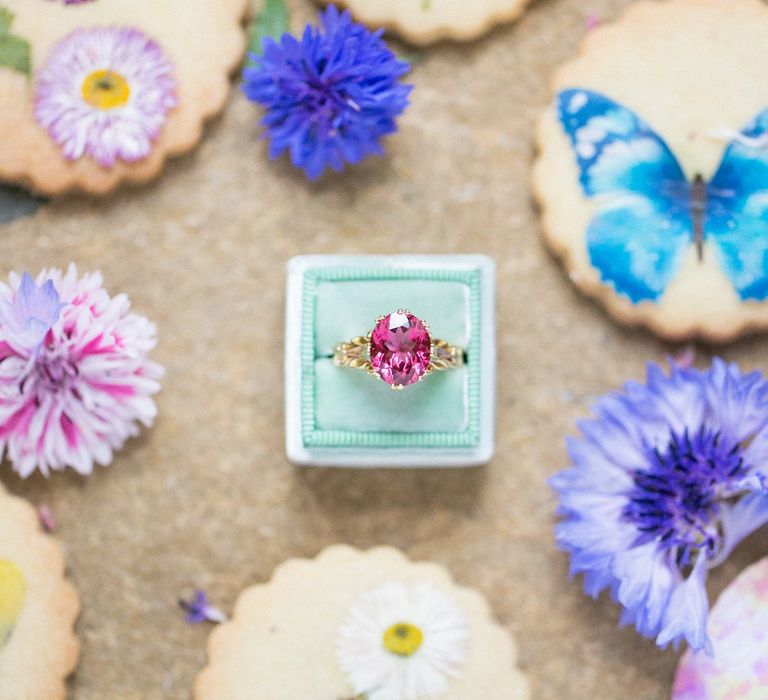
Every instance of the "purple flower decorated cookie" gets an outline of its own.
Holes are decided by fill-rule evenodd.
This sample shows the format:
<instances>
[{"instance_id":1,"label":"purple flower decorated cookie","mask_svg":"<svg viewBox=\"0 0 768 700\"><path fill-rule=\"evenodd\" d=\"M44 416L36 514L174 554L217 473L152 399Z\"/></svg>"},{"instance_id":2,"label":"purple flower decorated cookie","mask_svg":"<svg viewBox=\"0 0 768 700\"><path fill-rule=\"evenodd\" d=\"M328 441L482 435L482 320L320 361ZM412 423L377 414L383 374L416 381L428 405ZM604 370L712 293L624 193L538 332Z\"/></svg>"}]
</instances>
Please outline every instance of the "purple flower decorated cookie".
<instances>
[{"instance_id":1,"label":"purple flower decorated cookie","mask_svg":"<svg viewBox=\"0 0 768 700\"><path fill-rule=\"evenodd\" d=\"M713 655L686 652L678 667L672 696L673 700L764 700L768 695L768 593L768 559L763 559L743 572L720 596L709 618L709 633L712 641Z\"/></svg>"},{"instance_id":2,"label":"purple flower decorated cookie","mask_svg":"<svg viewBox=\"0 0 768 700\"><path fill-rule=\"evenodd\" d=\"M35 101L35 117L61 147L65 158L74 161L84 156L92 158L103 167L109 168L119 159L130 163L146 158L166 121L168 112L177 105L176 84L171 63L158 44L137 29L109 27L77 30L66 37L54 48L37 77Z\"/></svg>"},{"instance_id":3,"label":"purple flower decorated cookie","mask_svg":"<svg viewBox=\"0 0 768 700\"><path fill-rule=\"evenodd\" d=\"M144 182L158 175L167 157L189 152L203 136L203 123L223 108L231 86L230 73L242 60L246 37L241 23L248 0L202 0L192 3L175 0L132 0L124 3L101 0L13 0L10 11L0 11L0 38L20 47L11 66L7 53L0 57L0 134L13 134L13 138L0 139L0 181L16 182L41 193L54 195L75 189L98 195L112 191L122 182Z\"/></svg>"},{"instance_id":4,"label":"purple flower decorated cookie","mask_svg":"<svg viewBox=\"0 0 768 700\"><path fill-rule=\"evenodd\" d=\"M711 652L713 647L707 626L709 604L705 584L708 570L722 562L740 541L768 521L765 466L768 462L768 383L759 372L744 373L735 365L716 359L707 370L672 366L668 374L655 364L649 364L646 383L630 382L621 391L602 397L594 406L594 418L580 422L581 436L567 442L572 466L554 476L550 483L559 496L560 522L556 530L557 544L570 555L572 574L584 574L585 592L594 597L606 589L623 608L622 620L663 647L685 641L693 650Z\"/></svg>"}]
</instances>

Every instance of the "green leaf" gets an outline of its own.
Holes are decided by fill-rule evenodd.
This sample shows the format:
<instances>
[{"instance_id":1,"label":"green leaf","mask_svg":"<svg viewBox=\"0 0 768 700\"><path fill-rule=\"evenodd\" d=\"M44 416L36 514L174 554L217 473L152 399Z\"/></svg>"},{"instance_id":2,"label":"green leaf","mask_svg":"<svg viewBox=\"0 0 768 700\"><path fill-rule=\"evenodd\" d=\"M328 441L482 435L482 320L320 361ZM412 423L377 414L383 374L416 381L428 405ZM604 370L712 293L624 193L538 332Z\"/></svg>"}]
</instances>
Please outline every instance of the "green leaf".
<instances>
[{"instance_id":1,"label":"green leaf","mask_svg":"<svg viewBox=\"0 0 768 700\"><path fill-rule=\"evenodd\" d=\"M287 8L284 0L266 0L263 9L256 17L249 37L248 52L258 55L262 55L262 42L265 37L277 38L289 30L289 17Z\"/></svg>"},{"instance_id":2,"label":"green leaf","mask_svg":"<svg viewBox=\"0 0 768 700\"><path fill-rule=\"evenodd\" d=\"M31 53L29 43L21 38L7 34L0 35L0 67L6 67L19 72L27 76L31 76Z\"/></svg>"},{"instance_id":3,"label":"green leaf","mask_svg":"<svg viewBox=\"0 0 768 700\"><path fill-rule=\"evenodd\" d=\"M6 35L9 31L15 16L10 10L5 7L0 6L0 35Z\"/></svg>"},{"instance_id":4,"label":"green leaf","mask_svg":"<svg viewBox=\"0 0 768 700\"><path fill-rule=\"evenodd\" d=\"M10 34L10 29L15 16L11 11L4 6L0 6L0 67L6 67L29 76L31 75L31 51L29 43L24 39Z\"/></svg>"}]
</instances>

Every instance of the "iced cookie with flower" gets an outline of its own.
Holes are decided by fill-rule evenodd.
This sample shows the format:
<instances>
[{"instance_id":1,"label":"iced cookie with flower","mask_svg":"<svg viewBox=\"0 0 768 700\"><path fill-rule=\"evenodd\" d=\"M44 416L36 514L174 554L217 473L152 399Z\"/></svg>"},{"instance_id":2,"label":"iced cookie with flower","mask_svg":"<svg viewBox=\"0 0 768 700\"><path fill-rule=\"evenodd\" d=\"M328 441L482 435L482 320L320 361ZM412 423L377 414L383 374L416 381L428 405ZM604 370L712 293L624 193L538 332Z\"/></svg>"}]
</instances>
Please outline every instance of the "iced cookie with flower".
<instances>
[{"instance_id":1,"label":"iced cookie with flower","mask_svg":"<svg viewBox=\"0 0 768 700\"><path fill-rule=\"evenodd\" d=\"M31 58L27 75L0 65L0 91L4 96L4 108L0 114L0 133L13 133L15 138L0 142L0 179L18 182L50 195L76 188L93 193L105 193L124 181L142 182L158 174L166 157L190 150L201 137L203 123L222 108L230 87L229 74L241 60L245 42L241 23L247 0L204 0L195 4L145 0L123 3L107 0L83 2L41 2L37 0L1 0L13 18L12 33L28 46Z\"/></svg>"},{"instance_id":2,"label":"iced cookie with flower","mask_svg":"<svg viewBox=\"0 0 768 700\"><path fill-rule=\"evenodd\" d=\"M79 612L78 596L64 577L64 559L57 543L41 531L35 510L24 500L10 496L0 485L0 680L0 700L64 700L66 693L65 679L75 668L79 654L79 644L72 627Z\"/></svg>"},{"instance_id":3,"label":"iced cookie with flower","mask_svg":"<svg viewBox=\"0 0 768 700\"><path fill-rule=\"evenodd\" d=\"M195 700L250 700L255 697L282 700L309 698L320 700L485 700L503 694L505 700L528 700L528 683L516 665L516 648L509 634L492 620L487 603L477 592L457 586L443 567L430 563L412 563L398 550L382 547L363 552L346 546L327 547L315 560L290 560L279 567L269 583L252 587L241 593L231 621L215 629L209 641L209 664L195 684Z\"/></svg>"},{"instance_id":4,"label":"iced cookie with flower","mask_svg":"<svg viewBox=\"0 0 768 700\"><path fill-rule=\"evenodd\" d=\"M320 27L308 25L299 39L287 32L277 40L265 36L259 53L250 53L251 64L243 72L243 90L248 99L262 106L265 111L262 122L269 145L269 157L274 160L287 151L293 165L304 170L309 179L314 180L328 169L339 171L370 156L383 154L383 138L397 131L397 118L406 109L411 88L400 80L409 70L408 64L398 59L385 43L380 32L372 32L360 24L353 22L348 12L341 13L332 4L320 15Z\"/></svg>"},{"instance_id":5,"label":"iced cookie with flower","mask_svg":"<svg viewBox=\"0 0 768 700\"><path fill-rule=\"evenodd\" d=\"M622 608L622 621L663 647L686 642L693 651L713 652L708 620L709 605L706 587L707 571L723 562L737 544L768 521L768 382L760 372L744 372L737 366L716 358L707 370L673 364L667 373L656 364L649 364L646 382L629 382L621 391L599 398L594 408L594 417L579 424L581 435L567 441L572 465L554 476L549 482L558 495L561 520L556 529L557 544L569 554L571 574L583 574L585 592L594 597L607 590Z\"/></svg>"},{"instance_id":6,"label":"iced cookie with flower","mask_svg":"<svg viewBox=\"0 0 768 700\"><path fill-rule=\"evenodd\" d=\"M70 467L81 474L90 474L96 464L107 466L128 438L137 435L141 426L151 426L157 413L153 395L159 390L162 368L148 357L157 343L155 325L132 311L127 295L110 296L103 286L100 273L80 274L73 264L66 270L44 270L34 279L28 274L11 274L8 284L0 283L0 458L5 457L23 479L38 470L44 475Z\"/></svg>"}]
</instances>

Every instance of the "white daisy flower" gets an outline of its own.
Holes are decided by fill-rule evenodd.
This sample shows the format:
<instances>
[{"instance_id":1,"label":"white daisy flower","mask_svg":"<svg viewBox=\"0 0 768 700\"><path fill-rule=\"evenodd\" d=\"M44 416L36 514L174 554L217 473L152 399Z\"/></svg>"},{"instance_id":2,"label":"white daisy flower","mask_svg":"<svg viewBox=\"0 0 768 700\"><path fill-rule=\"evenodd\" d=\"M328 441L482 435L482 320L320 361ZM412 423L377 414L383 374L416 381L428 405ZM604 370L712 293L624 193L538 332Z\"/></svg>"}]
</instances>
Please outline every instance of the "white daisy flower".
<instances>
[{"instance_id":1,"label":"white daisy flower","mask_svg":"<svg viewBox=\"0 0 768 700\"><path fill-rule=\"evenodd\" d=\"M430 583L423 582L409 585L392 581L362 595L353 607L339 631L337 659L354 691L368 700L429 700L439 697L447 691L450 678L458 676L466 657L469 634L466 618L461 608L453 599Z\"/></svg>"}]
</instances>

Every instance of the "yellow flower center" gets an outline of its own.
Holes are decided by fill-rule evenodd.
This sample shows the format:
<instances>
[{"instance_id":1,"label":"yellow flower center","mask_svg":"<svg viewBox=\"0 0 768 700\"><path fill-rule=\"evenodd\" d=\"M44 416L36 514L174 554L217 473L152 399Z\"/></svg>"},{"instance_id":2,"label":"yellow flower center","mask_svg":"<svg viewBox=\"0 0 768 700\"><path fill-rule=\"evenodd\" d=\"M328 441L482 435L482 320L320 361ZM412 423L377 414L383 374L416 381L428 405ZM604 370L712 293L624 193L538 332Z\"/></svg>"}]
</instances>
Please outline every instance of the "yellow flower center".
<instances>
[{"instance_id":1,"label":"yellow flower center","mask_svg":"<svg viewBox=\"0 0 768 700\"><path fill-rule=\"evenodd\" d=\"M82 96L87 103L101 110L107 110L123 106L128 102L130 95L130 86L124 77L113 70L95 70L85 78L82 87Z\"/></svg>"},{"instance_id":2,"label":"yellow flower center","mask_svg":"<svg viewBox=\"0 0 768 700\"><path fill-rule=\"evenodd\" d=\"M383 639L383 644L386 650L399 656L410 657L419 649L423 641L423 633L419 628L409 623L404 623L400 622L393 625L384 632Z\"/></svg>"},{"instance_id":3,"label":"yellow flower center","mask_svg":"<svg viewBox=\"0 0 768 700\"><path fill-rule=\"evenodd\" d=\"M23 574L17 566L11 561L0 559L0 647L6 641L16 622L25 602L27 587Z\"/></svg>"}]
</instances>

